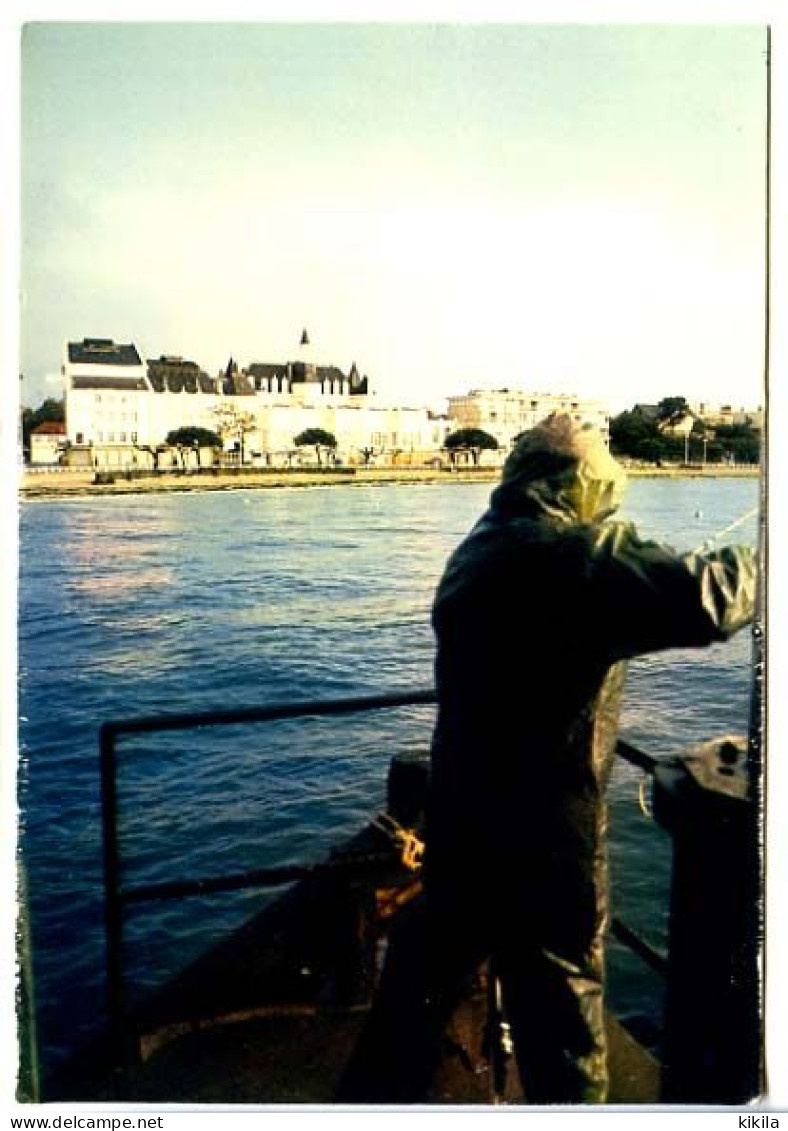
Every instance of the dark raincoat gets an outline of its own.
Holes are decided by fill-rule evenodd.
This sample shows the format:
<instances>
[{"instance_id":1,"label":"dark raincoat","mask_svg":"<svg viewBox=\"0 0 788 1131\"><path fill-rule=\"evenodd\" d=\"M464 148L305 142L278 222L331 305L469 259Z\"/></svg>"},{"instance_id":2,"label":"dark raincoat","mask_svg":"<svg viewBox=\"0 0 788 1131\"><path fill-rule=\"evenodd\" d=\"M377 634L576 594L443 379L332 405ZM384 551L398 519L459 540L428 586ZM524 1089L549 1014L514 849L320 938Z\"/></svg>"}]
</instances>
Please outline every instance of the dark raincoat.
<instances>
[{"instance_id":1,"label":"dark raincoat","mask_svg":"<svg viewBox=\"0 0 788 1131\"><path fill-rule=\"evenodd\" d=\"M626 480L596 431L576 425L567 417L554 417L522 437L507 461L489 509L451 557L437 591L432 618L437 640L436 680L439 710L433 745L426 832L425 905L420 928L391 950L391 968L400 967L399 989L387 994L388 970L381 986L382 1011L390 1027L387 1071L355 1098L408 1103L423 1098L440 1049L439 1037L470 974L487 955L493 958L501 982L525 1096L532 1103L592 1103L607 1099L607 1070L602 1010L603 948L608 903L605 790L615 749L619 709L627 658L671 647L701 646L724 640L753 617L756 573L754 553L746 546L682 555L640 539L631 523L611 522ZM400 988L409 964L414 997L409 1007Z\"/></svg>"}]
</instances>

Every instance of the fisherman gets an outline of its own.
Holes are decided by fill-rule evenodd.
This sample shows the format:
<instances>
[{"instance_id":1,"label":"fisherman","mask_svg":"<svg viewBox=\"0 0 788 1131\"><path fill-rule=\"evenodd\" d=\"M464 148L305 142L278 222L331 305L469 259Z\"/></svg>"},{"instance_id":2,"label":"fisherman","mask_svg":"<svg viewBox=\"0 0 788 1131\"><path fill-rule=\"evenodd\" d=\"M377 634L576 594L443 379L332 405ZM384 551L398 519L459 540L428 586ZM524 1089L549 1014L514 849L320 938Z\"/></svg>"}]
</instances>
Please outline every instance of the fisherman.
<instances>
[{"instance_id":1,"label":"fisherman","mask_svg":"<svg viewBox=\"0 0 788 1131\"><path fill-rule=\"evenodd\" d=\"M433 741L426 821L425 898L392 939L375 1003L337 1097L344 1102L409 1103L424 1101L442 1052L442 1035L471 975L489 957L500 982L526 1103L605 1103L608 1080L603 1011L603 938L608 918L605 791L615 751L620 703L627 659L671 647L703 646L725 640L753 619L757 565L752 548L741 546L681 555L638 536L632 524L610 520L622 497L626 477L596 429L555 414L518 438L484 515L449 559L434 602L438 715Z\"/></svg>"}]
</instances>

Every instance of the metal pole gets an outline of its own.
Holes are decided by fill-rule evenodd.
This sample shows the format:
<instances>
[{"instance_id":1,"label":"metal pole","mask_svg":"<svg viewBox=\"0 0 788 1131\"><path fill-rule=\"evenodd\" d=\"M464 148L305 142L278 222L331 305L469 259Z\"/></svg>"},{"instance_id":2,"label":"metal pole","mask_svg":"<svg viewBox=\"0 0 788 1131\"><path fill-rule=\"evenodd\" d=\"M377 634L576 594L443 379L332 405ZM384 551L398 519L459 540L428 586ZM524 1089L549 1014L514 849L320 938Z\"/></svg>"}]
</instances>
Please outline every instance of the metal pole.
<instances>
[{"instance_id":1,"label":"metal pole","mask_svg":"<svg viewBox=\"0 0 788 1131\"><path fill-rule=\"evenodd\" d=\"M109 1036L111 1044L114 1064L124 1064L126 1055L124 1028L125 1007L122 962L123 936L123 917L117 820L117 797L115 731L111 724L101 726L99 738L102 809L104 882L105 890L106 966L106 998Z\"/></svg>"}]
</instances>

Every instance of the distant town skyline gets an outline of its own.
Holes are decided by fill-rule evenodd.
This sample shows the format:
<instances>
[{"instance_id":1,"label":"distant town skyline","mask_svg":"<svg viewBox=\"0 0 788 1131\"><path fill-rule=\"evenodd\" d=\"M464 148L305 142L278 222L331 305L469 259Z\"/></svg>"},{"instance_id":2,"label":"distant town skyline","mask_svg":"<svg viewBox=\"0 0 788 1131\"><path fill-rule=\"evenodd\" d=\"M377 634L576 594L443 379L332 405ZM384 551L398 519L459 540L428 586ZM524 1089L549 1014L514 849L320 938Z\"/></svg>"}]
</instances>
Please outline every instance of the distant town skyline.
<instances>
[{"instance_id":1,"label":"distant town skyline","mask_svg":"<svg viewBox=\"0 0 788 1131\"><path fill-rule=\"evenodd\" d=\"M756 26L318 24L40 24L27 25L23 35L21 369L25 404L60 394L59 371L63 341L88 336L135 341L146 356L181 353L214 374L232 356L246 362L294 357L302 328L308 327L317 359L349 368L354 360L386 400L432 405L468 389L512 386L604 397L614 410L671 395L756 406L763 403L765 252L766 30Z\"/></svg>"},{"instance_id":2,"label":"distant town skyline","mask_svg":"<svg viewBox=\"0 0 788 1131\"><path fill-rule=\"evenodd\" d=\"M315 361L308 329L304 328L299 336L298 346L285 357L256 356L253 361L229 354L227 362L212 371L202 365L199 359L188 354L176 355L140 350L138 341L133 339L126 343L117 343L110 339L93 339L96 344L125 348L129 346L149 372L160 363L172 362L195 366L209 378L216 379L231 370L243 373L252 373L259 368L285 368L302 360ZM394 407L424 407L437 414L451 414L451 403L469 396L506 393L554 397L582 396L574 389L547 389L514 381L505 386L492 385L450 389L440 403L416 405L417 397L409 405L392 397L379 398L383 405ZM687 398L687 405L692 412L701 407L705 411L717 408L731 408L735 411L760 412L764 404L721 399L712 395L704 398ZM65 373L52 374L42 401L50 398L67 399L69 380ZM378 399L378 391L363 371L358 371L354 360L350 365L327 367L346 378L345 370L356 369L357 380L363 380L373 398ZM648 402L629 400L623 391L614 412L645 406ZM610 408L607 398L599 397L592 393L581 397L586 401L595 401ZM22 400L26 408L36 407L23 388ZM673 395L664 393L654 398L653 405ZM69 353L78 343L70 342L63 344ZM322 358L317 367L323 366Z\"/></svg>"}]
</instances>

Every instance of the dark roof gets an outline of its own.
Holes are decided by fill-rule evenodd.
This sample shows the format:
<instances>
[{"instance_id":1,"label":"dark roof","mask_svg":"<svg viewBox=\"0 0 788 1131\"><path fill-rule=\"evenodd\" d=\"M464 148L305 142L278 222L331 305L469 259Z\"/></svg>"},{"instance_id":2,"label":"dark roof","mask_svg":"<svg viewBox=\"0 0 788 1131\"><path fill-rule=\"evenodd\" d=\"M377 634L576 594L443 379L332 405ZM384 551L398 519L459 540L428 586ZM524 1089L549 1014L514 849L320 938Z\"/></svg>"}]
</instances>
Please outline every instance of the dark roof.
<instances>
[{"instance_id":1,"label":"dark roof","mask_svg":"<svg viewBox=\"0 0 788 1131\"><path fill-rule=\"evenodd\" d=\"M143 377L88 376L73 376L72 381L73 389L86 390L148 390L148 385Z\"/></svg>"},{"instance_id":2,"label":"dark roof","mask_svg":"<svg viewBox=\"0 0 788 1131\"><path fill-rule=\"evenodd\" d=\"M356 395L362 394L367 394L368 390L368 379L366 375L362 378L360 375L355 362L353 362L348 376L350 388L350 393Z\"/></svg>"},{"instance_id":3,"label":"dark roof","mask_svg":"<svg viewBox=\"0 0 788 1131\"><path fill-rule=\"evenodd\" d=\"M32 430L32 435L63 435L67 432L64 422L52 421L44 421Z\"/></svg>"},{"instance_id":4,"label":"dark roof","mask_svg":"<svg viewBox=\"0 0 788 1131\"><path fill-rule=\"evenodd\" d=\"M194 393L198 392L198 377L196 372L172 372L160 374L151 375L151 383L157 393L167 391L173 393L183 392Z\"/></svg>"},{"instance_id":5,"label":"dark roof","mask_svg":"<svg viewBox=\"0 0 788 1131\"><path fill-rule=\"evenodd\" d=\"M344 380L346 375L336 366L317 366L317 380Z\"/></svg>"},{"instance_id":6,"label":"dark roof","mask_svg":"<svg viewBox=\"0 0 788 1131\"><path fill-rule=\"evenodd\" d=\"M246 374L238 372L237 365L228 366L228 370L223 377L218 380L224 394L231 395L254 395L255 391L252 383Z\"/></svg>"},{"instance_id":7,"label":"dark roof","mask_svg":"<svg viewBox=\"0 0 788 1131\"><path fill-rule=\"evenodd\" d=\"M200 369L196 362L177 357L163 355L157 360L148 360L148 375L152 388L159 393L167 391L177 393L184 391L191 393L202 392L215 392L215 385L205 372Z\"/></svg>"},{"instance_id":8,"label":"dark roof","mask_svg":"<svg viewBox=\"0 0 788 1131\"><path fill-rule=\"evenodd\" d=\"M68 362L75 363L88 363L106 365L141 365L142 361L136 347L132 344L117 344L111 339L86 338L81 342L68 342Z\"/></svg>"},{"instance_id":9,"label":"dark roof","mask_svg":"<svg viewBox=\"0 0 788 1131\"><path fill-rule=\"evenodd\" d=\"M253 378L282 378L287 377L288 368L286 364L274 363L254 363L248 366L247 371L248 375Z\"/></svg>"},{"instance_id":10,"label":"dark roof","mask_svg":"<svg viewBox=\"0 0 788 1131\"><path fill-rule=\"evenodd\" d=\"M198 371L199 367L196 362L179 357L167 356L162 355L159 359L147 359L148 370L173 371L193 372Z\"/></svg>"}]
</instances>

